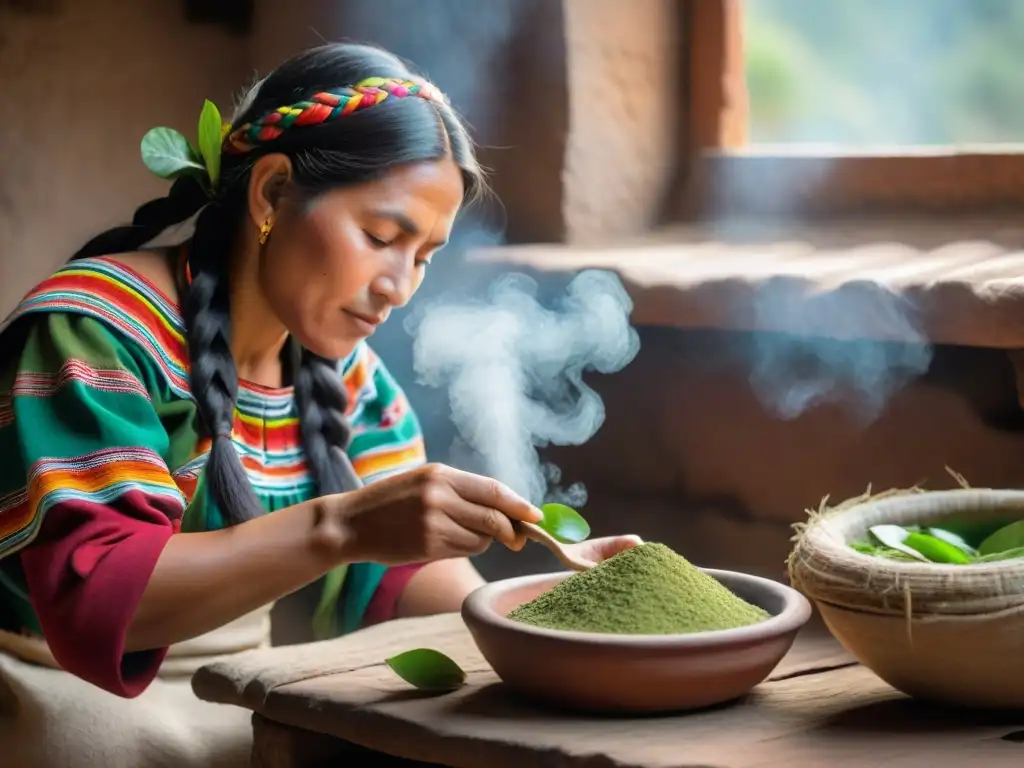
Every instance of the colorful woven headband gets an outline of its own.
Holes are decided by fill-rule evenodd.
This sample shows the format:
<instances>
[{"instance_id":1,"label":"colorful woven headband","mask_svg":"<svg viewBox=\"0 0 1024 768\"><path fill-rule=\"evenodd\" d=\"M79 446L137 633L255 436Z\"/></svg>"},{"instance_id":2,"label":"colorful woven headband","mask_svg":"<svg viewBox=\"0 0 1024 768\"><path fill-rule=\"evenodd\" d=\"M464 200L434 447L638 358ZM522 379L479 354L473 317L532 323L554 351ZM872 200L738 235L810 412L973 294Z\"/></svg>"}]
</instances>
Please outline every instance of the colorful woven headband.
<instances>
[{"instance_id":1,"label":"colorful woven headband","mask_svg":"<svg viewBox=\"0 0 1024 768\"><path fill-rule=\"evenodd\" d=\"M322 124L332 120L381 103L390 98L417 97L443 105L448 101L434 85L422 80L372 77L363 80L354 86L316 93L307 100L273 110L254 121L231 130L223 145L223 151L228 154L245 154L259 145L275 140L289 128Z\"/></svg>"}]
</instances>

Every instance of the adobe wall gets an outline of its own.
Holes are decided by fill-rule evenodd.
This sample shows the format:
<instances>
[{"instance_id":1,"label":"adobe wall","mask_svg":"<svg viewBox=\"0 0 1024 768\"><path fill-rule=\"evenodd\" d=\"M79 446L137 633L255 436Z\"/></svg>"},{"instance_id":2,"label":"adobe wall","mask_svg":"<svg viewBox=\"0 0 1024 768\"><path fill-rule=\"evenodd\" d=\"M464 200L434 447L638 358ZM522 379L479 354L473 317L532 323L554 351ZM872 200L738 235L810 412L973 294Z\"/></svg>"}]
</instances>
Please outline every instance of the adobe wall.
<instances>
[{"instance_id":1,"label":"adobe wall","mask_svg":"<svg viewBox=\"0 0 1024 768\"><path fill-rule=\"evenodd\" d=\"M139 142L148 128L161 124L193 132L205 97L223 106L247 74L245 42L212 28L186 24L181 3L164 0L90 0L86 2L54 1L53 10L26 14L0 4L0 211L0 318L6 315L29 288L56 268L90 237L105 228L126 222L137 206L166 190L166 184L148 173L139 157Z\"/></svg>"}]
</instances>

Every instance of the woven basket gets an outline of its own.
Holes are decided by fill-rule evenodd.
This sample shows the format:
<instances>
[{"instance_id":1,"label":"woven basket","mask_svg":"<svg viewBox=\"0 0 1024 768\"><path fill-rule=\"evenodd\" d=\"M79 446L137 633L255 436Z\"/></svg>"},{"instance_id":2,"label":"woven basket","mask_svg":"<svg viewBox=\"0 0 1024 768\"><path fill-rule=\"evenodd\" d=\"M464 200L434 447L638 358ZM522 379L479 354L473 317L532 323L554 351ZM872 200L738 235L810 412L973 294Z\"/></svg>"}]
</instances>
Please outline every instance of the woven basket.
<instances>
[{"instance_id":1,"label":"woven basket","mask_svg":"<svg viewBox=\"0 0 1024 768\"><path fill-rule=\"evenodd\" d=\"M998 521L1024 519L1024 491L977 489L929 492L914 489L858 498L831 509L818 510L798 531L788 565L792 585L815 602L831 632L858 660L892 686L912 696L962 706L1024 709L1024 559L963 566L885 560L856 552L848 544L867 537L868 528L881 523L941 525L946 520Z\"/></svg>"}]
</instances>

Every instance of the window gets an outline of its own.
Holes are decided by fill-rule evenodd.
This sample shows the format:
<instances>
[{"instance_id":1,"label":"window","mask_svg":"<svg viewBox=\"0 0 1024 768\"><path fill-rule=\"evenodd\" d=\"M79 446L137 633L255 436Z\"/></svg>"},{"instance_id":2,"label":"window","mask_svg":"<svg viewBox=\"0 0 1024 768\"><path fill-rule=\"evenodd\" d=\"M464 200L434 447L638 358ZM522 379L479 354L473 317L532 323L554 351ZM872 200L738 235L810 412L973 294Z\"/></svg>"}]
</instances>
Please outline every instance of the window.
<instances>
[{"instance_id":1,"label":"window","mask_svg":"<svg viewBox=\"0 0 1024 768\"><path fill-rule=\"evenodd\" d=\"M801 143L847 148L892 145L944 145L1024 142L1024 4L1018 0L901 0L880 3L858 0L749 0L744 7L743 29L745 76L750 101L749 138L751 145Z\"/></svg>"},{"instance_id":2,"label":"window","mask_svg":"<svg viewBox=\"0 0 1024 768\"><path fill-rule=\"evenodd\" d=\"M905 0L877 3L860 0L684 0L684 28L688 43L688 181L682 203L683 218L799 212L805 216L901 210L956 212L1024 206L1024 2L1017 0Z\"/></svg>"}]
</instances>

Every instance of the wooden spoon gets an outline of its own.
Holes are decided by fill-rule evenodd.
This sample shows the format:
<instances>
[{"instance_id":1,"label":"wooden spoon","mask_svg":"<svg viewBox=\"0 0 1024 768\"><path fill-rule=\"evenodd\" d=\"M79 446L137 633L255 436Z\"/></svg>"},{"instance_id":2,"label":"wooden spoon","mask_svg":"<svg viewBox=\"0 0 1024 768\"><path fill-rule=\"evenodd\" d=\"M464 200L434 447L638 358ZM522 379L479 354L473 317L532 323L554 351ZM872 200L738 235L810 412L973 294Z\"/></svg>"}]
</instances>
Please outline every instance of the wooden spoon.
<instances>
[{"instance_id":1,"label":"wooden spoon","mask_svg":"<svg viewBox=\"0 0 1024 768\"><path fill-rule=\"evenodd\" d=\"M528 539L541 544L549 549L564 566L574 571L585 571L596 567L598 563L577 556L569 552L562 543L547 532L535 524L519 521L518 524Z\"/></svg>"}]
</instances>

